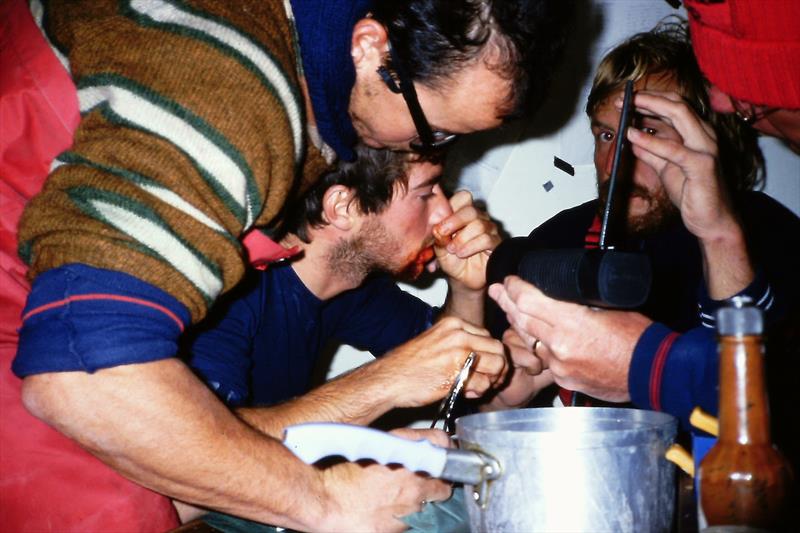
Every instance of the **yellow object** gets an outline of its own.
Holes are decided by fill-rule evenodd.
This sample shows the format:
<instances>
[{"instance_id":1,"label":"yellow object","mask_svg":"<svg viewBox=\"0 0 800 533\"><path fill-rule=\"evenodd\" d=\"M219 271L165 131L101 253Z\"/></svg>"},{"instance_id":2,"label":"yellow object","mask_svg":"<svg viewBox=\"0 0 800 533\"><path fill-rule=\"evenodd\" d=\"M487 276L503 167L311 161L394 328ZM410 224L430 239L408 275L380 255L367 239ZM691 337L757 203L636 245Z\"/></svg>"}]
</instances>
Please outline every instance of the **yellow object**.
<instances>
[{"instance_id":1,"label":"yellow object","mask_svg":"<svg viewBox=\"0 0 800 533\"><path fill-rule=\"evenodd\" d=\"M672 444L665 453L665 458L675 464L691 477L694 478L695 472L694 462L692 457L683 447L678 444Z\"/></svg>"},{"instance_id":2,"label":"yellow object","mask_svg":"<svg viewBox=\"0 0 800 533\"><path fill-rule=\"evenodd\" d=\"M719 424L718 419L707 413L697 406L692 412L689 420L691 425L706 432L718 438L719 428Z\"/></svg>"}]
</instances>

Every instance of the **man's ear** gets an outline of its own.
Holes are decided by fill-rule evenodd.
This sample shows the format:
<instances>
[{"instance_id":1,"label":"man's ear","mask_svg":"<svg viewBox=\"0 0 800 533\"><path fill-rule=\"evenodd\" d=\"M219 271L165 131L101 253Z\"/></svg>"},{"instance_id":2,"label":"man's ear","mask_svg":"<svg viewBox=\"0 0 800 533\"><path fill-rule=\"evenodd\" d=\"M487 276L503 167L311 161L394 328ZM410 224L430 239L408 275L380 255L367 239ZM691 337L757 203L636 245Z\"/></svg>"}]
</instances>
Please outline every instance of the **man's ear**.
<instances>
[{"instance_id":1,"label":"man's ear","mask_svg":"<svg viewBox=\"0 0 800 533\"><path fill-rule=\"evenodd\" d=\"M353 190L343 185L333 185L327 189L323 197L322 212L323 218L329 225L333 226L342 231L349 231L353 226L355 222L355 214L357 210L357 206L354 202L354 195Z\"/></svg>"},{"instance_id":2,"label":"man's ear","mask_svg":"<svg viewBox=\"0 0 800 533\"><path fill-rule=\"evenodd\" d=\"M373 69L377 69L382 63L382 59L388 51L388 35L384 26L380 23L371 18L363 18L356 23L353 30L351 44L351 53L354 64L357 68L367 66Z\"/></svg>"}]
</instances>

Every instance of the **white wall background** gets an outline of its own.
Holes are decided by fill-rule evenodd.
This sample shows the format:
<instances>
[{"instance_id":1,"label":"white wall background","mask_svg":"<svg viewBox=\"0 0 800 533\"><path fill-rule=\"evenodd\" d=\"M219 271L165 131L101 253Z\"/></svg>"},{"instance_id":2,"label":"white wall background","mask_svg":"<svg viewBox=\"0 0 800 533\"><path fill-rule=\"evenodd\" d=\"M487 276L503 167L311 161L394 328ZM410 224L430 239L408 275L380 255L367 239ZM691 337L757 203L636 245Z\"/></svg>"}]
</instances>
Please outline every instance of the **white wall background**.
<instances>
[{"instance_id":1,"label":"white wall background","mask_svg":"<svg viewBox=\"0 0 800 533\"><path fill-rule=\"evenodd\" d=\"M512 123L497 131L480 133L461 140L448 157L447 178L472 191L474 196L485 201L491 214L511 236L527 235L535 227L563 209L577 205L595 197L595 175L592 159L593 143L588 120L583 110L595 67L606 51L633 33L650 29L665 16L685 13L669 6L665 0L576 0L581 15L549 99L531 123ZM767 184L765 190L800 216L800 158L775 139L764 138L761 143L767 162ZM343 345L336 353L327 375L331 377L371 359L371 355ZM406 289L435 305L442 304L446 291L446 283L441 278L427 288L403 285ZM554 155L570 163L576 170L572 176L552 166Z\"/></svg>"}]
</instances>

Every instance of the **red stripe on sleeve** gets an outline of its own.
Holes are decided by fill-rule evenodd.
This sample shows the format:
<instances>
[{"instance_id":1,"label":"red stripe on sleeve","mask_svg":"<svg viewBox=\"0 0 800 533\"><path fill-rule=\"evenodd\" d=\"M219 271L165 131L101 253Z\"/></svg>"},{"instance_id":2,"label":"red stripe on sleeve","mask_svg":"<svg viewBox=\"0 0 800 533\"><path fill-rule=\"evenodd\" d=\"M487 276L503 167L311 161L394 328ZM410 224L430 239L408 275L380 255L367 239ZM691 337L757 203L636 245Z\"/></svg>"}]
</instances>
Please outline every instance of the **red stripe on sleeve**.
<instances>
[{"instance_id":1,"label":"red stripe on sleeve","mask_svg":"<svg viewBox=\"0 0 800 533\"><path fill-rule=\"evenodd\" d=\"M653 410L661 411L660 395L662 376L668 353L679 334L673 331L663 339L658 349L651 368L650 383L649 389L650 391L650 403Z\"/></svg>"},{"instance_id":2,"label":"red stripe on sleeve","mask_svg":"<svg viewBox=\"0 0 800 533\"><path fill-rule=\"evenodd\" d=\"M163 306L147 300L119 295L98 293L94 294L86 294L73 296L57 301L46 304L33 309L27 313L22 318L23 322L30 317L45 311L62 306L75 301L110 300L126 302L145 306L162 312L175 322L182 333L184 329L184 324L178 316L167 308Z\"/></svg>"}]
</instances>

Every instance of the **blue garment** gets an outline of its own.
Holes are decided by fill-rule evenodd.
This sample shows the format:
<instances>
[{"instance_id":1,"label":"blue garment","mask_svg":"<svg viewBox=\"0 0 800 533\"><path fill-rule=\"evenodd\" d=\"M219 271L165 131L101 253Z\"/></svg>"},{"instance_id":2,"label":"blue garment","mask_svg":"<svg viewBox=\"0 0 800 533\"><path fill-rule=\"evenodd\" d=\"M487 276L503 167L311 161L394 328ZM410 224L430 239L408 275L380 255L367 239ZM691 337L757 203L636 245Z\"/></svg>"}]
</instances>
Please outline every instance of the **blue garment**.
<instances>
[{"instance_id":1,"label":"blue garment","mask_svg":"<svg viewBox=\"0 0 800 533\"><path fill-rule=\"evenodd\" d=\"M99 369L126 364L141 363L173 357L177 351L179 337L190 320L189 310L175 298L163 291L128 274L76 264L69 264L42 273L35 279L24 310L18 351L12 365L13 372L20 377L46 372L75 371L93 372Z\"/></svg>"},{"instance_id":2,"label":"blue garment","mask_svg":"<svg viewBox=\"0 0 800 533\"><path fill-rule=\"evenodd\" d=\"M696 238L678 220L654 235L626 243L626 248L641 250L650 257L653 268L652 288L647 302L638 310L655 321L642 335L634 351L629 373L629 389L633 404L640 408L662 410L678 417L687 428L688 417L695 406L700 406L712 413L716 413L718 404L718 368L717 345L711 317L721 302L709 299L705 286L700 249ZM750 296L764 310L767 327L782 327L791 310L800 300L800 253L800 219L778 202L760 192L747 192L736 199L756 275L752 283L738 294ZM503 255L504 265L516 265L527 250L553 248L579 248L584 246L587 233L597 212L597 201L593 200L560 213L537 228L526 238L518 238L502 244L492 255ZM492 334L499 337L508 326L505 317L490 306L494 317L491 322Z\"/></svg>"},{"instance_id":3,"label":"blue garment","mask_svg":"<svg viewBox=\"0 0 800 533\"><path fill-rule=\"evenodd\" d=\"M685 427L689 427L688 418L693 408L699 406L713 414L718 413L719 377L717 343L712 321L707 319L722 303L708 298L704 285L700 295L700 316L705 327L696 328L680 335L657 323L650 326L640 338L634 351L629 373L629 389L633 403L642 408L662 410L677 416ZM748 193L739 203L739 209L756 276L753 282L738 294L751 297L765 312L766 333L774 342L775 351L769 361L768 373L778 376L782 373L796 375L797 362L780 349L786 329L798 327L787 323L797 311L797 303L800 299L800 255L796 252L800 246L800 219L780 204L761 193ZM768 387L773 401L790 391L776 383Z\"/></svg>"},{"instance_id":4,"label":"blue garment","mask_svg":"<svg viewBox=\"0 0 800 533\"><path fill-rule=\"evenodd\" d=\"M349 161L356 159L353 148L358 138L349 115L350 96L356 77L351 52L352 31L356 22L367 15L372 5L372 0L291 0L292 9L295 20L304 74L315 115L316 125L322 138L336 153L339 158Z\"/></svg>"},{"instance_id":5,"label":"blue garment","mask_svg":"<svg viewBox=\"0 0 800 533\"><path fill-rule=\"evenodd\" d=\"M321 351L331 339L369 351L378 357L432 326L435 308L398 288L389 276L381 275L368 278L363 285L323 302L307 289L288 263L253 273L229 296L215 307L190 344L190 364L228 405L269 405L303 394L309 390L312 371Z\"/></svg>"}]
</instances>

